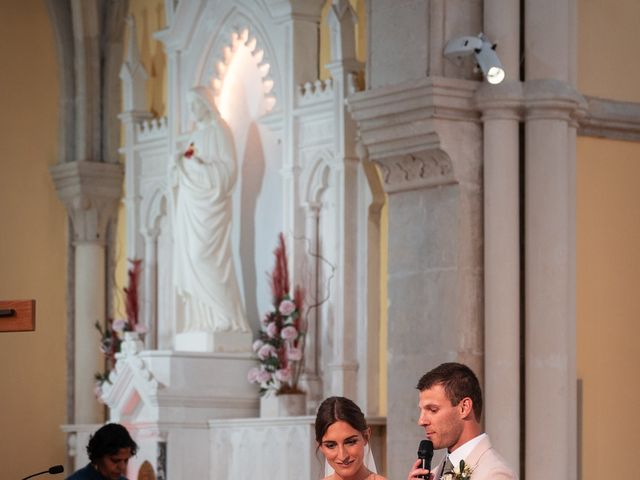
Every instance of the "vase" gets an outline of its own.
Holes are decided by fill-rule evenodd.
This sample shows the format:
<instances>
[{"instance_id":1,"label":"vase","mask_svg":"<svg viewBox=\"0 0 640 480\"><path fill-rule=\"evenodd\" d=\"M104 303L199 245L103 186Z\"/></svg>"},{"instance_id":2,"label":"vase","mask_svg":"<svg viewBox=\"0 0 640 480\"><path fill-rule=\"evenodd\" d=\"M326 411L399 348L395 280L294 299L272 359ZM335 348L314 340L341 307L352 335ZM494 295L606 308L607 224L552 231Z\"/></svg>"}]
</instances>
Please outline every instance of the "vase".
<instances>
[{"instance_id":1,"label":"vase","mask_svg":"<svg viewBox=\"0 0 640 480\"><path fill-rule=\"evenodd\" d=\"M287 417L294 416L301 416L306 415L306 392L279 394L268 392L260 398L260 414L261 418Z\"/></svg>"}]
</instances>

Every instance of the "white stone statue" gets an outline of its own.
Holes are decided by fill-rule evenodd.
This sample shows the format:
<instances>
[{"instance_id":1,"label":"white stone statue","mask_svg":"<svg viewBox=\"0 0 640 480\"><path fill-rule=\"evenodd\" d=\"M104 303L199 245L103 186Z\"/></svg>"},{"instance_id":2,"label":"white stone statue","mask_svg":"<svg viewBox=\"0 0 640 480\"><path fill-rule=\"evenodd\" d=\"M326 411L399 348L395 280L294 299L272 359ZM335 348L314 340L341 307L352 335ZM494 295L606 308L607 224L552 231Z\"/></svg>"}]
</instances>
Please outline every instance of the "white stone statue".
<instances>
[{"instance_id":1,"label":"white stone statue","mask_svg":"<svg viewBox=\"0 0 640 480\"><path fill-rule=\"evenodd\" d=\"M212 337L219 332L245 332L251 337L240 295L235 272L231 247L232 193L237 178L237 162L231 130L216 108L211 90L205 87L195 87L189 93L189 105L196 122L196 128L189 139L187 148L175 155L175 161L171 169L171 191L173 216L174 256L174 285L179 299L183 302L184 312L183 332L204 332ZM178 348L190 350L219 350L211 345L191 348Z\"/></svg>"}]
</instances>

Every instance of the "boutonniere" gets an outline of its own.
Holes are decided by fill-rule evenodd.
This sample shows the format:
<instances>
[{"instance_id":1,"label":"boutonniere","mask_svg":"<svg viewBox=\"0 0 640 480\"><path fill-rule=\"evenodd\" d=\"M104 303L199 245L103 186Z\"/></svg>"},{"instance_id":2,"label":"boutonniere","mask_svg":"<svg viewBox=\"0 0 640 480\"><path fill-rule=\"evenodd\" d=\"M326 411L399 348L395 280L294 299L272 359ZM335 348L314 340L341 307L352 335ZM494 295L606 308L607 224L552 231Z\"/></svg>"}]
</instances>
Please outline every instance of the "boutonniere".
<instances>
[{"instance_id":1,"label":"boutonniere","mask_svg":"<svg viewBox=\"0 0 640 480\"><path fill-rule=\"evenodd\" d=\"M184 153L184 157L186 158L190 158L195 155L196 151L195 146L193 142L191 142L188 147L186 151Z\"/></svg>"},{"instance_id":2,"label":"boutonniere","mask_svg":"<svg viewBox=\"0 0 640 480\"><path fill-rule=\"evenodd\" d=\"M454 467L452 472L449 472L443 475L443 479L448 480L467 480L471 479L471 476L474 470L467 464L466 464L464 460L461 460L459 466L460 467Z\"/></svg>"}]
</instances>

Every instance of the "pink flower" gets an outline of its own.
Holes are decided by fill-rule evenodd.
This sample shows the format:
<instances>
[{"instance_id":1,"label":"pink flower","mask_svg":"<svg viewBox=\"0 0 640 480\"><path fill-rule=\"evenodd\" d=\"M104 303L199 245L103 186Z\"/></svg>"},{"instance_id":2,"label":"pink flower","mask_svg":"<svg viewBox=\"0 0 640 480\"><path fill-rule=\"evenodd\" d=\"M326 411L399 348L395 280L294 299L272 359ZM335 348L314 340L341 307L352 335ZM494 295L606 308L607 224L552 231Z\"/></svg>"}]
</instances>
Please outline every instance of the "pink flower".
<instances>
[{"instance_id":1,"label":"pink flower","mask_svg":"<svg viewBox=\"0 0 640 480\"><path fill-rule=\"evenodd\" d=\"M102 386L100 382L96 382L95 386L94 387L94 393L95 397L99 400L101 400L102 392Z\"/></svg>"},{"instance_id":2,"label":"pink flower","mask_svg":"<svg viewBox=\"0 0 640 480\"><path fill-rule=\"evenodd\" d=\"M281 382L288 382L291 378L291 370L288 368L283 368L285 369L280 369L275 372L275 378Z\"/></svg>"},{"instance_id":3,"label":"pink flower","mask_svg":"<svg viewBox=\"0 0 640 480\"><path fill-rule=\"evenodd\" d=\"M138 333L142 334L146 333L147 330L145 325L141 324L137 324L135 327L135 331Z\"/></svg>"},{"instance_id":4,"label":"pink flower","mask_svg":"<svg viewBox=\"0 0 640 480\"><path fill-rule=\"evenodd\" d=\"M295 303L290 300L284 299L280 304L278 308L279 311L281 315L287 316L291 315L296 309L296 307Z\"/></svg>"},{"instance_id":5,"label":"pink flower","mask_svg":"<svg viewBox=\"0 0 640 480\"><path fill-rule=\"evenodd\" d=\"M261 321L264 326L266 326L269 322L271 319L271 314L266 312Z\"/></svg>"},{"instance_id":6,"label":"pink flower","mask_svg":"<svg viewBox=\"0 0 640 480\"><path fill-rule=\"evenodd\" d=\"M293 361L299 361L301 360L303 355L301 349L293 347L290 347L287 352L287 356L288 360Z\"/></svg>"},{"instance_id":7,"label":"pink flower","mask_svg":"<svg viewBox=\"0 0 640 480\"><path fill-rule=\"evenodd\" d=\"M266 344L261 347L257 353L258 357L262 360L264 360L269 357L271 356L275 356L277 355L276 350L274 346L270 344Z\"/></svg>"},{"instance_id":8,"label":"pink flower","mask_svg":"<svg viewBox=\"0 0 640 480\"><path fill-rule=\"evenodd\" d=\"M260 349L264 344L264 343L262 340L258 339L256 340L255 340L252 346L252 348L254 352L258 352Z\"/></svg>"},{"instance_id":9,"label":"pink flower","mask_svg":"<svg viewBox=\"0 0 640 480\"><path fill-rule=\"evenodd\" d=\"M271 381L272 379L272 374L265 370L260 370L257 376L257 381L261 383L265 383Z\"/></svg>"},{"instance_id":10,"label":"pink flower","mask_svg":"<svg viewBox=\"0 0 640 480\"><path fill-rule=\"evenodd\" d=\"M116 332L120 333L124 332L127 325L127 320L123 319L117 319L113 321L112 326L113 330Z\"/></svg>"},{"instance_id":11,"label":"pink flower","mask_svg":"<svg viewBox=\"0 0 640 480\"><path fill-rule=\"evenodd\" d=\"M288 326L288 327L283 328L281 332L281 337L286 340L293 340L298 337L298 332L296 328L292 326Z\"/></svg>"},{"instance_id":12,"label":"pink flower","mask_svg":"<svg viewBox=\"0 0 640 480\"><path fill-rule=\"evenodd\" d=\"M249 370L249 371L247 375L248 381L252 383L257 383L260 372L259 368L255 367L254 367Z\"/></svg>"},{"instance_id":13,"label":"pink flower","mask_svg":"<svg viewBox=\"0 0 640 480\"><path fill-rule=\"evenodd\" d=\"M275 322L273 322L268 325L266 330L269 337L274 338L277 334L277 326Z\"/></svg>"}]
</instances>

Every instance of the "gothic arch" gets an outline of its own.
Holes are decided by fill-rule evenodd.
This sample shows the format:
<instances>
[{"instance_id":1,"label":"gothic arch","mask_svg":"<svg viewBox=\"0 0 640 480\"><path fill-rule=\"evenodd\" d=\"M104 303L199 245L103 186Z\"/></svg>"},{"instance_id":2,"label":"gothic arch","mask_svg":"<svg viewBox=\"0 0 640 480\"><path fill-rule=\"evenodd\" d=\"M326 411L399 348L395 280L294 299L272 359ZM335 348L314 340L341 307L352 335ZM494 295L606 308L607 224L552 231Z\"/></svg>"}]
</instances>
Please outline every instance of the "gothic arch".
<instances>
[{"instance_id":1,"label":"gothic arch","mask_svg":"<svg viewBox=\"0 0 640 480\"><path fill-rule=\"evenodd\" d=\"M167 212L167 205L168 201L166 193L166 187L164 183L155 187L148 200L144 202L143 207L142 225L148 232L155 231L159 229L161 219Z\"/></svg>"},{"instance_id":2,"label":"gothic arch","mask_svg":"<svg viewBox=\"0 0 640 480\"><path fill-rule=\"evenodd\" d=\"M331 170L329 161L332 157L331 152L325 150L316 153L313 160L310 163L309 174L304 185L303 196L305 202L309 205L316 205L320 206L324 193L329 186L329 182Z\"/></svg>"},{"instance_id":3,"label":"gothic arch","mask_svg":"<svg viewBox=\"0 0 640 480\"><path fill-rule=\"evenodd\" d=\"M248 13L242 12L239 6L234 6L220 23L220 28L213 34L211 43L204 53L200 69L195 75L196 83L203 85L209 83L218 96L221 89L227 69L240 42L247 46L251 52L261 77L263 87L265 107L264 111L268 113L276 106L278 99L283 99L281 75L274 48L259 22L253 20ZM213 20L206 18L205 23Z\"/></svg>"}]
</instances>

